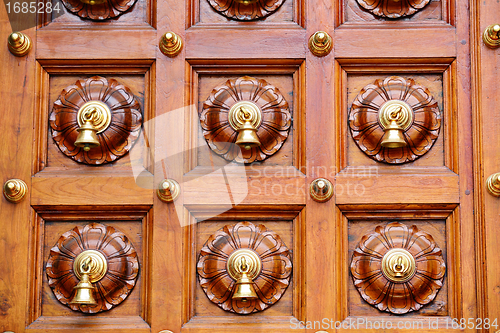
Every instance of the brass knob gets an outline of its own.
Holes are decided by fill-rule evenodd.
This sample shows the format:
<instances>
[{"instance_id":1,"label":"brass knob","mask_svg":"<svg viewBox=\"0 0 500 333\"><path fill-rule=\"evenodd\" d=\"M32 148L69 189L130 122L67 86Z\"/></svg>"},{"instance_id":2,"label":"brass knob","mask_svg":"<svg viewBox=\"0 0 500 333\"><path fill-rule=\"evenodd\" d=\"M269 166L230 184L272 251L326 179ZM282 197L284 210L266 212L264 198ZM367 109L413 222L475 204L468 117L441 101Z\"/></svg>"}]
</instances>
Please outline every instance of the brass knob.
<instances>
[{"instance_id":1,"label":"brass knob","mask_svg":"<svg viewBox=\"0 0 500 333\"><path fill-rule=\"evenodd\" d=\"M483 33L483 40L486 45L491 48L495 48L499 46L500 46L500 24L495 24L488 26Z\"/></svg>"},{"instance_id":2,"label":"brass knob","mask_svg":"<svg viewBox=\"0 0 500 333\"><path fill-rule=\"evenodd\" d=\"M169 31L164 34L163 35L160 40L159 47L161 52L165 55L169 57L174 57L178 55L181 51L183 46L183 44L182 40L180 36L173 32Z\"/></svg>"},{"instance_id":3,"label":"brass knob","mask_svg":"<svg viewBox=\"0 0 500 333\"><path fill-rule=\"evenodd\" d=\"M496 197L500 197L500 173L496 173L489 176L486 182L486 186L489 193L494 196Z\"/></svg>"},{"instance_id":4,"label":"brass knob","mask_svg":"<svg viewBox=\"0 0 500 333\"><path fill-rule=\"evenodd\" d=\"M177 199L180 193L180 187L179 183L172 179L164 179L162 182L161 181L157 190L157 195L161 201L168 203L170 203Z\"/></svg>"},{"instance_id":5,"label":"brass knob","mask_svg":"<svg viewBox=\"0 0 500 333\"><path fill-rule=\"evenodd\" d=\"M414 274L416 270L416 263L414 258L412 254L406 250L402 248L393 248L384 255L382 259L382 271L385 277L392 282L396 283L400 283L408 281Z\"/></svg>"},{"instance_id":6,"label":"brass knob","mask_svg":"<svg viewBox=\"0 0 500 333\"><path fill-rule=\"evenodd\" d=\"M27 192L27 185L23 180L19 179L11 179L7 181L6 181L3 188L3 192L4 196L9 202L14 203L18 203L23 200Z\"/></svg>"},{"instance_id":7,"label":"brass knob","mask_svg":"<svg viewBox=\"0 0 500 333\"><path fill-rule=\"evenodd\" d=\"M20 32L14 32L9 35L8 40L8 48L11 53L15 56L20 57L27 55L32 48L32 44L31 40L27 35Z\"/></svg>"},{"instance_id":8,"label":"brass knob","mask_svg":"<svg viewBox=\"0 0 500 333\"><path fill-rule=\"evenodd\" d=\"M406 102L399 100L389 100L381 106L379 113L379 122L385 133L383 137L382 136L381 146L388 148L400 148L408 146L403 134L413 123L413 112L410 106Z\"/></svg>"},{"instance_id":9,"label":"brass knob","mask_svg":"<svg viewBox=\"0 0 500 333\"><path fill-rule=\"evenodd\" d=\"M323 31L318 31L311 36L309 40L309 48L312 53L318 57L322 57L328 55L331 51L333 47L332 37L327 33Z\"/></svg>"},{"instance_id":10,"label":"brass knob","mask_svg":"<svg viewBox=\"0 0 500 333\"><path fill-rule=\"evenodd\" d=\"M261 124L262 120L262 113L258 105L251 101L240 101L232 105L228 114L228 120L232 129L239 133L235 143L239 146L247 150L262 145L257 135L257 131Z\"/></svg>"},{"instance_id":11,"label":"brass knob","mask_svg":"<svg viewBox=\"0 0 500 333\"><path fill-rule=\"evenodd\" d=\"M331 199L333 195L334 191L332 183L328 180L323 178L317 178L311 183L310 188L310 194L313 200L317 201L318 202L325 202Z\"/></svg>"}]
</instances>

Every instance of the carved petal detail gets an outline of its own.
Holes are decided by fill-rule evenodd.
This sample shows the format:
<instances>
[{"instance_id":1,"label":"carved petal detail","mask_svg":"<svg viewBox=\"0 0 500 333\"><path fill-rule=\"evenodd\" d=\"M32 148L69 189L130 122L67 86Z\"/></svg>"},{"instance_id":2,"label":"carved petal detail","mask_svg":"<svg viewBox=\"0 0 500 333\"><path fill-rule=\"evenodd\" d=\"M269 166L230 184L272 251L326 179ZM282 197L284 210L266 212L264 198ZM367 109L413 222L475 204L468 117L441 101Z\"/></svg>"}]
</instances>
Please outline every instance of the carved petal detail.
<instances>
[{"instance_id":1,"label":"carved petal detail","mask_svg":"<svg viewBox=\"0 0 500 333\"><path fill-rule=\"evenodd\" d=\"M288 136L292 119L288 104L281 92L274 86L263 80L246 76L233 80L228 80L222 85L215 88L205 102L200 113L200 121L204 136L209 146L214 152L227 160L242 163L251 163L255 161L262 161L274 154L281 148ZM245 150L235 144L238 133L231 128L228 119L228 115L232 105L240 101L252 101L262 110L262 123L258 129L257 133L261 146Z\"/></svg>"},{"instance_id":2,"label":"carved petal detail","mask_svg":"<svg viewBox=\"0 0 500 333\"><path fill-rule=\"evenodd\" d=\"M103 77L95 76L85 80L78 80L75 84L65 88L55 103L49 118L53 138L61 151L67 156L78 162L87 164L98 165L113 162L128 153L140 133L142 122L142 114L140 105L130 89L120 84L114 79L107 80ZM91 100L101 101L109 107L111 112L111 125L101 133L96 134L101 146L86 151L74 145L78 134L78 126L77 114L80 107Z\"/></svg>"},{"instance_id":3,"label":"carved petal detail","mask_svg":"<svg viewBox=\"0 0 500 333\"><path fill-rule=\"evenodd\" d=\"M275 12L286 0L259 0L249 3L238 2L237 0L208 0L209 4L220 14L230 19L245 21L260 19L268 16Z\"/></svg>"},{"instance_id":4,"label":"carved petal detail","mask_svg":"<svg viewBox=\"0 0 500 333\"><path fill-rule=\"evenodd\" d=\"M358 246L354 251L350 268L354 283L360 294L364 300L378 309L396 314L403 314L418 310L423 306L433 301L442 286L446 268L441 250L436 244L430 234L421 231L414 225L409 228L405 225L398 222L393 222L383 226L377 226L374 233L363 236ZM395 248L401 248L407 250L414 258L416 265L416 270L414 274L408 281L401 283L395 283L385 277L382 270L382 259L387 252Z\"/></svg>"},{"instance_id":5,"label":"carved petal detail","mask_svg":"<svg viewBox=\"0 0 500 333\"><path fill-rule=\"evenodd\" d=\"M197 266L198 275L201 286L209 299L224 310L240 314L247 314L264 310L275 303L282 297L290 282L292 271L291 255L288 249L277 234L266 229L264 225L255 225L249 222L241 222L234 225L227 225L210 236L201 250ZM227 262L232 252L242 248L252 249L260 257L262 264L261 273L253 280L258 299L244 302L232 299L235 282L228 273L226 268Z\"/></svg>"},{"instance_id":6,"label":"carved petal detail","mask_svg":"<svg viewBox=\"0 0 500 333\"><path fill-rule=\"evenodd\" d=\"M382 17L393 18L397 18L411 15L415 13L419 10L426 6L431 0L401 0L397 1L391 0L357 0L360 6L369 11L374 15Z\"/></svg>"},{"instance_id":7,"label":"carved petal detail","mask_svg":"<svg viewBox=\"0 0 500 333\"><path fill-rule=\"evenodd\" d=\"M50 252L46 267L49 284L58 300L73 310L88 313L95 313L109 310L124 301L135 285L139 271L139 263L136 251L126 235L112 227L96 223L83 226L78 226L62 235ZM74 259L84 250L97 250L107 259L108 271L100 281L93 283L94 288L94 295L97 305L77 305L69 304L74 293L73 287L77 285L79 281L73 270Z\"/></svg>"},{"instance_id":8,"label":"carved petal detail","mask_svg":"<svg viewBox=\"0 0 500 333\"><path fill-rule=\"evenodd\" d=\"M427 88L415 84L414 80L393 76L385 79L378 79L372 84L365 86L357 96L352 104L349 116L349 124L352 136L359 148L367 155L376 161L394 164L399 164L414 161L429 151L438 137L441 125L441 113L437 103ZM406 147L400 148L388 148L382 147L381 143L384 131L379 122L379 112L383 104L390 100L398 100L406 102L412 108L414 120L412 124L403 134L404 138L407 143Z\"/></svg>"},{"instance_id":9,"label":"carved petal detail","mask_svg":"<svg viewBox=\"0 0 500 333\"><path fill-rule=\"evenodd\" d=\"M87 19L98 21L106 20L112 18L118 17L127 11L135 4L137 0L106 0L104 3L91 5L83 2L80 0L61 0L68 11L82 18Z\"/></svg>"}]
</instances>

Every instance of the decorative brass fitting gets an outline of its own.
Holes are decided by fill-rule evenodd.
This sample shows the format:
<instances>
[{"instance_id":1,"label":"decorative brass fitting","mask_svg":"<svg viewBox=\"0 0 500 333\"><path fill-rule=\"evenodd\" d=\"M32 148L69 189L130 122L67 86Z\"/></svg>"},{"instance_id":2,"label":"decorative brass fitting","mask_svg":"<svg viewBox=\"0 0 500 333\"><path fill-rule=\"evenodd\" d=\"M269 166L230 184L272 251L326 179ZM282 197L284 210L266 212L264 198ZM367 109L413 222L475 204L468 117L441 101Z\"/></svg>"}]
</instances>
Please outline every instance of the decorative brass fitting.
<instances>
[{"instance_id":1,"label":"decorative brass fitting","mask_svg":"<svg viewBox=\"0 0 500 333\"><path fill-rule=\"evenodd\" d=\"M483 40L486 45L491 48L496 48L500 46L500 24L494 24L489 26L488 26L483 33Z\"/></svg>"},{"instance_id":2,"label":"decorative brass fitting","mask_svg":"<svg viewBox=\"0 0 500 333\"><path fill-rule=\"evenodd\" d=\"M173 57L177 56L181 51L183 46L183 44L182 40L180 36L173 32L169 31L164 34L163 35L160 40L159 47L161 52L165 55L172 58Z\"/></svg>"},{"instance_id":3,"label":"decorative brass fitting","mask_svg":"<svg viewBox=\"0 0 500 333\"><path fill-rule=\"evenodd\" d=\"M246 5L258 2L260 0L234 0L238 3L244 4Z\"/></svg>"},{"instance_id":4,"label":"decorative brass fitting","mask_svg":"<svg viewBox=\"0 0 500 333\"><path fill-rule=\"evenodd\" d=\"M87 151L100 145L96 134L102 132L108 128L111 122L111 112L109 107L104 102L94 100L86 103L80 108L77 114L77 120L80 127L77 130L79 134L75 142L75 147L83 147L84 150Z\"/></svg>"},{"instance_id":5,"label":"decorative brass fitting","mask_svg":"<svg viewBox=\"0 0 500 333\"><path fill-rule=\"evenodd\" d=\"M107 0L81 0L79 1L85 4L91 5L95 5L102 4L107 2Z\"/></svg>"},{"instance_id":6,"label":"decorative brass fitting","mask_svg":"<svg viewBox=\"0 0 500 333\"><path fill-rule=\"evenodd\" d=\"M236 281L232 298L240 300L244 302L258 298L258 297L253 286L253 280L261 274L262 265L260 257L252 250L244 248L245 249L238 249L231 254L227 262L227 270L232 279Z\"/></svg>"},{"instance_id":7,"label":"decorative brass fitting","mask_svg":"<svg viewBox=\"0 0 500 333\"><path fill-rule=\"evenodd\" d=\"M323 31L318 31L311 36L309 40L309 48L312 53L318 57L322 57L328 55L331 51L333 47L332 37L327 33Z\"/></svg>"},{"instance_id":8,"label":"decorative brass fitting","mask_svg":"<svg viewBox=\"0 0 500 333\"><path fill-rule=\"evenodd\" d=\"M9 202L14 203L18 203L23 200L27 192L27 185L23 180L19 179L9 179L11 180L7 180L4 184L3 191L4 196Z\"/></svg>"},{"instance_id":9,"label":"decorative brass fitting","mask_svg":"<svg viewBox=\"0 0 500 333\"><path fill-rule=\"evenodd\" d=\"M328 180L323 178L316 178L310 185L310 194L313 200L317 201L318 202L325 202L331 199L333 195L333 191L334 192L332 183Z\"/></svg>"},{"instance_id":10,"label":"decorative brass fitting","mask_svg":"<svg viewBox=\"0 0 500 333\"><path fill-rule=\"evenodd\" d=\"M379 113L379 122L385 133L382 139L381 146L388 148L398 148L405 147L407 144L405 138L404 140L403 132L409 129L413 122L413 112L410 106L406 102L399 100L389 100L381 106Z\"/></svg>"},{"instance_id":11,"label":"decorative brass fitting","mask_svg":"<svg viewBox=\"0 0 500 333\"><path fill-rule=\"evenodd\" d=\"M494 196L496 197L500 197L500 173L496 173L489 176L486 182L486 186L489 193Z\"/></svg>"},{"instance_id":12,"label":"decorative brass fitting","mask_svg":"<svg viewBox=\"0 0 500 333\"><path fill-rule=\"evenodd\" d=\"M247 150L262 145L256 133L262 121L262 114L260 108L253 101L239 101L232 106L228 115L228 120L231 128L239 133L235 143L239 146L244 148Z\"/></svg>"},{"instance_id":13,"label":"decorative brass fitting","mask_svg":"<svg viewBox=\"0 0 500 333\"><path fill-rule=\"evenodd\" d=\"M107 261L103 254L95 250L85 250L76 257L73 264L73 271L80 281L73 289L76 291L75 294L69 304L77 304L96 305L97 303L93 295L94 288L92 284L101 280L107 272Z\"/></svg>"},{"instance_id":14,"label":"decorative brass fitting","mask_svg":"<svg viewBox=\"0 0 500 333\"><path fill-rule=\"evenodd\" d=\"M170 203L177 199L180 193L180 187L179 183L172 179L164 179L162 182L161 181L157 190L157 195L161 201L168 203Z\"/></svg>"},{"instance_id":15,"label":"decorative brass fitting","mask_svg":"<svg viewBox=\"0 0 500 333\"><path fill-rule=\"evenodd\" d=\"M32 48L32 44L31 39L27 35L20 32L14 32L9 35L8 40L8 48L11 53L15 56L20 57L27 55Z\"/></svg>"},{"instance_id":16,"label":"decorative brass fitting","mask_svg":"<svg viewBox=\"0 0 500 333\"><path fill-rule=\"evenodd\" d=\"M416 270L416 263L414 258L412 254L406 250L402 248L393 248L384 255L382 259L382 271L385 277L392 282L396 283L400 283L405 282L412 278Z\"/></svg>"}]
</instances>

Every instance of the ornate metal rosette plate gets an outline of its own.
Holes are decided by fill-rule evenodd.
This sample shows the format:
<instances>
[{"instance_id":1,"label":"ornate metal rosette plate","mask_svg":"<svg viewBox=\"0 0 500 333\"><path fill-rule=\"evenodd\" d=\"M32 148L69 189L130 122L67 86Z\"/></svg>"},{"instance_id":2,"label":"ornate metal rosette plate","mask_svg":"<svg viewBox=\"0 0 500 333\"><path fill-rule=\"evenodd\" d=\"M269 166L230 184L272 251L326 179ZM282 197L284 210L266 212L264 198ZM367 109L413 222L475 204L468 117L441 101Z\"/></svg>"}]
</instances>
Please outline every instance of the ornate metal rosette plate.
<instances>
[{"instance_id":1,"label":"ornate metal rosette plate","mask_svg":"<svg viewBox=\"0 0 500 333\"><path fill-rule=\"evenodd\" d=\"M441 125L441 113L437 103L427 88L415 84L414 80L393 76L383 80L379 79L363 88L353 102L349 115L349 125L353 139L361 150L371 158L377 161L393 164L399 164L413 161L422 156L430 150L438 137ZM400 101L396 104L407 105L411 110L412 114L404 128L403 136L407 147L397 148L388 148L381 145L382 139L385 133L380 118L380 112L386 110L388 105L395 101Z\"/></svg>"},{"instance_id":2,"label":"ornate metal rosette plate","mask_svg":"<svg viewBox=\"0 0 500 333\"><path fill-rule=\"evenodd\" d=\"M230 19L242 21L246 21L260 19L264 18L276 12L285 1L286 0L208 0L209 3L216 12Z\"/></svg>"},{"instance_id":3,"label":"ornate metal rosette plate","mask_svg":"<svg viewBox=\"0 0 500 333\"><path fill-rule=\"evenodd\" d=\"M95 313L109 310L124 301L135 286L139 271L139 263L136 251L132 244L126 235L112 227L96 223L83 226L78 226L62 235L51 249L46 268L49 284L54 294L59 301L73 310L88 313ZM89 305L69 304L74 293L73 287L79 283L80 276L76 274L74 266L79 264L80 254L85 251L91 254L97 263L108 266L104 273L100 272L95 276L91 273L91 278L94 288L94 297L97 303L96 305Z\"/></svg>"},{"instance_id":4,"label":"ornate metal rosette plate","mask_svg":"<svg viewBox=\"0 0 500 333\"><path fill-rule=\"evenodd\" d=\"M249 222L241 222L234 225L227 225L209 237L201 250L197 265L198 276L200 284L208 298L224 310L240 314L248 314L261 311L276 303L283 295L290 283L292 268L291 254L286 246L277 234L266 229L264 225L255 225ZM254 256L260 265L250 267L250 273L258 299L245 301L232 299L235 289L235 279L236 273L228 271L228 263L238 260L238 255Z\"/></svg>"},{"instance_id":5,"label":"ornate metal rosette plate","mask_svg":"<svg viewBox=\"0 0 500 333\"><path fill-rule=\"evenodd\" d=\"M354 251L350 268L354 283L361 296L364 300L378 309L396 314L403 314L418 310L434 300L443 283L446 267L441 250L436 244L430 234L419 230L415 225L409 228L405 225L398 222L393 222L382 226L377 226L374 233L363 236L360 242Z\"/></svg>"},{"instance_id":6,"label":"ornate metal rosette plate","mask_svg":"<svg viewBox=\"0 0 500 333\"><path fill-rule=\"evenodd\" d=\"M414 14L428 4L431 0L363 0L357 0L358 4L362 7L370 12L374 15L381 17L390 18L398 18L408 16Z\"/></svg>"},{"instance_id":7,"label":"ornate metal rosette plate","mask_svg":"<svg viewBox=\"0 0 500 333\"><path fill-rule=\"evenodd\" d=\"M107 80L103 77L95 76L85 80L78 80L75 84L65 88L53 106L49 119L53 139L63 154L78 162L93 165L98 165L113 162L128 153L139 135L142 123L142 114L140 105L130 89L120 84L114 79ZM100 110L102 118L96 119L98 132L97 136L100 146L87 151L74 145L79 134L77 130L83 122L86 110L96 108Z\"/></svg>"},{"instance_id":8,"label":"ornate metal rosette plate","mask_svg":"<svg viewBox=\"0 0 500 333\"><path fill-rule=\"evenodd\" d=\"M276 153L282 146L289 134L292 119L288 104L278 88L261 79L246 76L233 80L228 80L223 84L215 88L203 105L200 115L200 121L204 136L212 151L230 161L235 161L239 163L250 163L264 160ZM233 106L242 101L249 101L256 105L261 111L261 121L256 133L262 145L246 150L235 144L238 134L233 128L229 119L230 112Z\"/></svg>"},{"instance_id":9,"label":"ornate metal rosette plate","mask_svg":"<svg viewBox=\"0 0 500 333\"><path fill-rule=\"evenodd\" d=\"M100 21L118 17L126 12L135 4L137 0L61 0L68 11L84 19L89 19L97 21Z\"/></svg>"}]
</instances>

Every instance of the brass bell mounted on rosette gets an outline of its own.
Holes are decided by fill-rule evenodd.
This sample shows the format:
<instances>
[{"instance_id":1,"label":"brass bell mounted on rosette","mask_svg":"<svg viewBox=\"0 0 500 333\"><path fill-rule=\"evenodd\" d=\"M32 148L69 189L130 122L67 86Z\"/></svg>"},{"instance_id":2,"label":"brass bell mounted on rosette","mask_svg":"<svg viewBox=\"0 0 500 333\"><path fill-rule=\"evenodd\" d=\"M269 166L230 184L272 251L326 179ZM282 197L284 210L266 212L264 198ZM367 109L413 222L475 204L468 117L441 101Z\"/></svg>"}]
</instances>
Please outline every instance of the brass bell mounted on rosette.
<instances>
[{"instance_id":1,"label":"brass bell mounted on rosette","mask_svg":"<svg viewBox=\"0 0 500 333\"><path fill-rule=\"evenodd\" d=\"M80 108L77 114L77 119L79 127L77 130L79 134L74 144L77 147L83 148L84 151L88 151L93 148L99 147L100 145L97 135L107 129L111 122L111 112L109 107L103 102L94 100L86 103Z\"/></svg>"},{"instance_id":2,"label":"brass bell mounted on rosette","mask_svg":"<svg viewBox=\"0 0 500 333\"><path fill-rule=\"evenodd\" d=\"M247 150L262 145L257 135L257 131L262 122L262 113L259 107L253 101L239 101L232 106L229 112L228 117L229 123L232 129L239 133L235 143L239 146Z\"/></svg>"},{"instance_id":3,"label":"brass bell mounted on rosette","mask_svg":"<svg viewBox=\"0 0 500 333\"><path fill-rule=\"evenodd\" d=\"M258 277L261 272L262 264L259 256L253 251L249 249L238 249L231 254L227 262L227 270L231 278L235 280L232 299L239 300L243 302L247 302L258 298L257 294L255 290L253 280Z\"/></svg>"},{"instance_id":4,"label":"brass bell mounted on rosette","mask_svg":"<svg viewBox=\"0 0 500 333\"><path fill-rule=\"evenodd\" d=\"M388 148L402 148L408 146L404 136L404 132L410 128L413 122L413 112L410 106L406 102L399 100L389 100L381 106L379 113L379 122L385 133L382 138L381 146Z\"/></svg>"},{"instance_id":5,"label":"brass bell mounted on rosette","mask_svg":"<svg viewBox=\"0 0 500 333\"><path fill-rule=\"evenodd\" d=\"M107 261L103 254L95 250L86 250L76 257L74 261L73 268L75 275L79 278L80 282L74 287L75 293L69 304L82 305L98 305L94 297L94 288L92 284L101 280L105 275L107 271Z\"/></svg>"}]
</instances>

